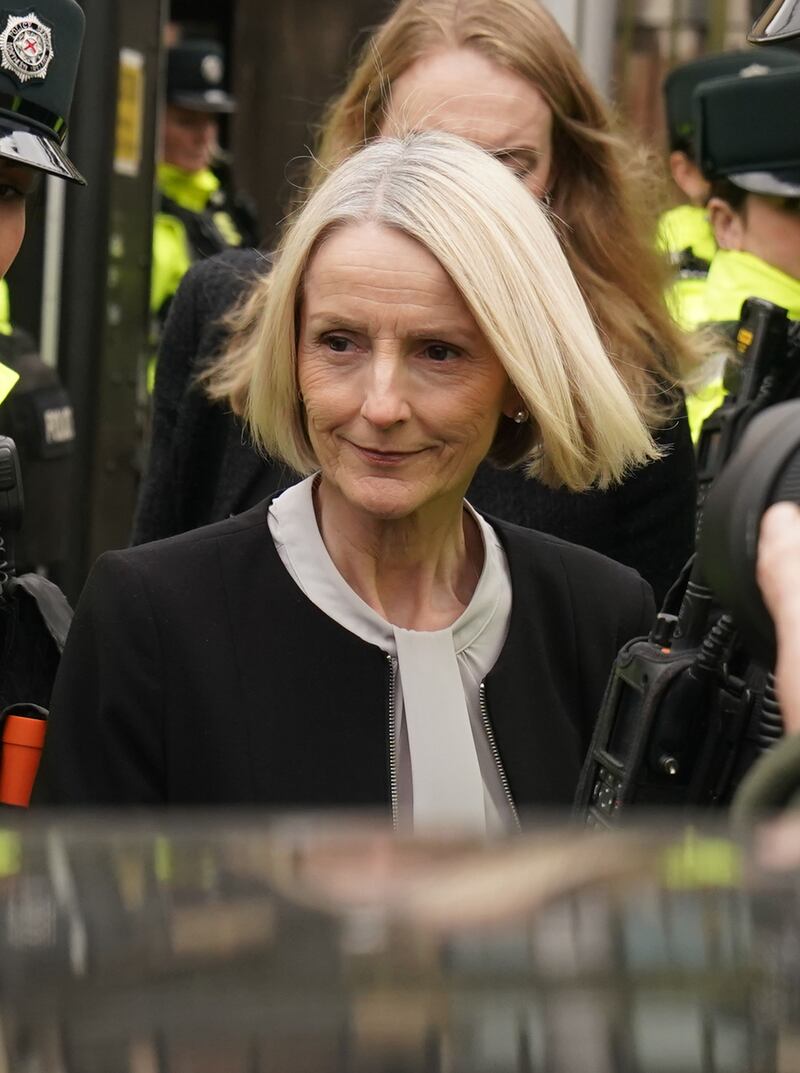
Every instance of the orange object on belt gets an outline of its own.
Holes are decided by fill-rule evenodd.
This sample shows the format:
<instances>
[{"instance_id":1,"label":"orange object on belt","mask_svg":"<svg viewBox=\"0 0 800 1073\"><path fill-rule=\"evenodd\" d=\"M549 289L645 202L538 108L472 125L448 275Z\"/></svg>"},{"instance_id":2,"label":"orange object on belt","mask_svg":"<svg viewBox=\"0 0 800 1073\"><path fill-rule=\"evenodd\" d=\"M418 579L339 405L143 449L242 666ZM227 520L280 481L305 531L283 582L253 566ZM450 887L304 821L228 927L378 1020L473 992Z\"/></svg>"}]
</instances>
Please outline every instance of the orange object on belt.
<instances>
[{"instance_id":1,"label":"orange object on belt","mask_svg":"<svg viewBox=\"0 0 800 1073\"><path fill-rule=\"evenodd\" d=\"M3 714L2 739L2 753L0 757L0 804L27 808L29 803L38 769L47 729L45 710L33 704L19 704L8 708Z\"/></svg>"}]
</instances>

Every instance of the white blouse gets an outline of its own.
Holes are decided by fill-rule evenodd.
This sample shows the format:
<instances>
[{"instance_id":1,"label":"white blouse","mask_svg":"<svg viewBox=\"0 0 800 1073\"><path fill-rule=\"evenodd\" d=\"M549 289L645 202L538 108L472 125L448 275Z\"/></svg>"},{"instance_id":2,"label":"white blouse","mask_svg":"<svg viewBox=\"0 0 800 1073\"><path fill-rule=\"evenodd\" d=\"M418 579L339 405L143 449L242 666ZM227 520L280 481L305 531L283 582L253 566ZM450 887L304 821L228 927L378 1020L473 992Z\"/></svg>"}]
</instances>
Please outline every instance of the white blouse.
<instances>
[{"instance_id":1,"label":"white blouse","mask_svg":"<svg viewBox=\"0 0 800 1073\"><path fill-rule=\"evenodd\" d=\"M317 524L313 500L314 477L310 477L273 500L269 510L269 529L282 562L305 596L332 619L363 640L382 649L392 659L395 672L395 717L399 821L402 828L453 828L474 832L498 832L513 827L513 815L490 744L482 710L481 684L499 656L508 631L512 599L510 575L505 554L494 529L466 503L480 530L484 546L484 565L470 603L454 624L446 629L420 632L391 625L356 594L338 571L326 549Z\"/></svg>"}]
</instances>

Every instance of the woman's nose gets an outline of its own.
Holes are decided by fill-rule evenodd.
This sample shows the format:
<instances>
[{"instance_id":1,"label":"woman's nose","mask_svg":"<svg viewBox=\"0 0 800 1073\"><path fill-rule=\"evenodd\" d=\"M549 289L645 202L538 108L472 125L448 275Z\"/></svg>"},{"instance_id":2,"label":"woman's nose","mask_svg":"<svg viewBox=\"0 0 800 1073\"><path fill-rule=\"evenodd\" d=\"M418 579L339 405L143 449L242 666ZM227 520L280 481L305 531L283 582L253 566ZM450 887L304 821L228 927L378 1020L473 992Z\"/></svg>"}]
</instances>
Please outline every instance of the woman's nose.
<instances>
[{"instance_id":1,"label":"woman's nose","mask_svg":"<svg viewBox=\"0 0 800 1073\"><path fill-rule=\"evenodd\" d=\"M409 418L411 411L402 369L398 361L377 357L371 362L366 381L361 413L364 418L376 427L387 428Z\"/></svg>"}]
</instances>

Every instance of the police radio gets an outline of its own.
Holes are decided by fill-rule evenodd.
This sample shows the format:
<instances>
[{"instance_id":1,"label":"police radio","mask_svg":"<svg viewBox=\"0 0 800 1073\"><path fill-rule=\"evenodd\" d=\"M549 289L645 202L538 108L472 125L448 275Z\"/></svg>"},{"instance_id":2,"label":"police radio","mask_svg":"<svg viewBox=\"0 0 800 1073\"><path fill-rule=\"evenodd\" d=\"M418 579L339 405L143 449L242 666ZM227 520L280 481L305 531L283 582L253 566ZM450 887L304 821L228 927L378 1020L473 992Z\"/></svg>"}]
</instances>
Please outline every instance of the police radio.
<instances>
[{"instance_id":1,"label":"police radio","mask_svg":"<svg viewBox=\"0 0 800 1073\"><path fill-rule=\"evenodd\" d=\"M730 620L718 616L715 622L712 592L704 585L696 559L685 573L673 592L686 588L678 615L669 611L670 595L649 636L628 642L616 659L578 787L575 806L590 826L610 826L632 804L662 807L724 803L732 792L732 777L738 769L739 750L759 695L728 662L735 653L736 637Z\"/></svg>"},{"instance_id":2,"label":"police radio","mask_svg":"<svg viewBox=\"0 0 800 1073\"><path fill-rule=\"evenodd\" d=\"M782 724L770 670L774 661L774 637L770 643L771 624L754 579L759 521L770 503L785 499L800 502L800 401L773 404L800 394L800 341L797 324L788 321L786 311L756 298L746 301L736 339L742 362L734 371L736 383L725 405L705 423L702 436L701 505L698 550L672 588L649 636L628 642L615 661L576 794L576 812L589 826L611 827L631 804L659 807L727 804L749 765L781 736ZM719 481L714 480L729 457Z\"/></svg>"}]
</instances>

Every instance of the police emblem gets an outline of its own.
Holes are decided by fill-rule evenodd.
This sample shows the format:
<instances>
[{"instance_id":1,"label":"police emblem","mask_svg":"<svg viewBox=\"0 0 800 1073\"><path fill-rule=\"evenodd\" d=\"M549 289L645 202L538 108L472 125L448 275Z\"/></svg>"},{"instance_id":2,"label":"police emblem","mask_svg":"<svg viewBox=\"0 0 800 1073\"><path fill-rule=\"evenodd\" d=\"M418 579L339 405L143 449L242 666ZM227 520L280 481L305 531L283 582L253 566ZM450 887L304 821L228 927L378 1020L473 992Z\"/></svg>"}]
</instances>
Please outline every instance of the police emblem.
<instances>
[{"instance_id":1,"label":"police emblem","mask_svg":"<svg viewBox=\"0 0 800 1073\"><path fill-rule=\"evenodd\" d=\"M20 82L25 83L34 79L45 79L54 54L51 28L42 23L33 11L24 16L9 15L4 29L0 35L0 68L12 72Z\"/></svg>"},{"instance_id":2,"label":"police emblem","mask_svg":"<svg viewBox=\"0 0 800 1073\"><path fill-rule=\"evenodd\" d=\"M216 54L210 53L203 57L201 64L201 73L204 81L212 85L218 85L222 81L224 74L224 70L222 60Z\"/></svg>"}]
</instances>

